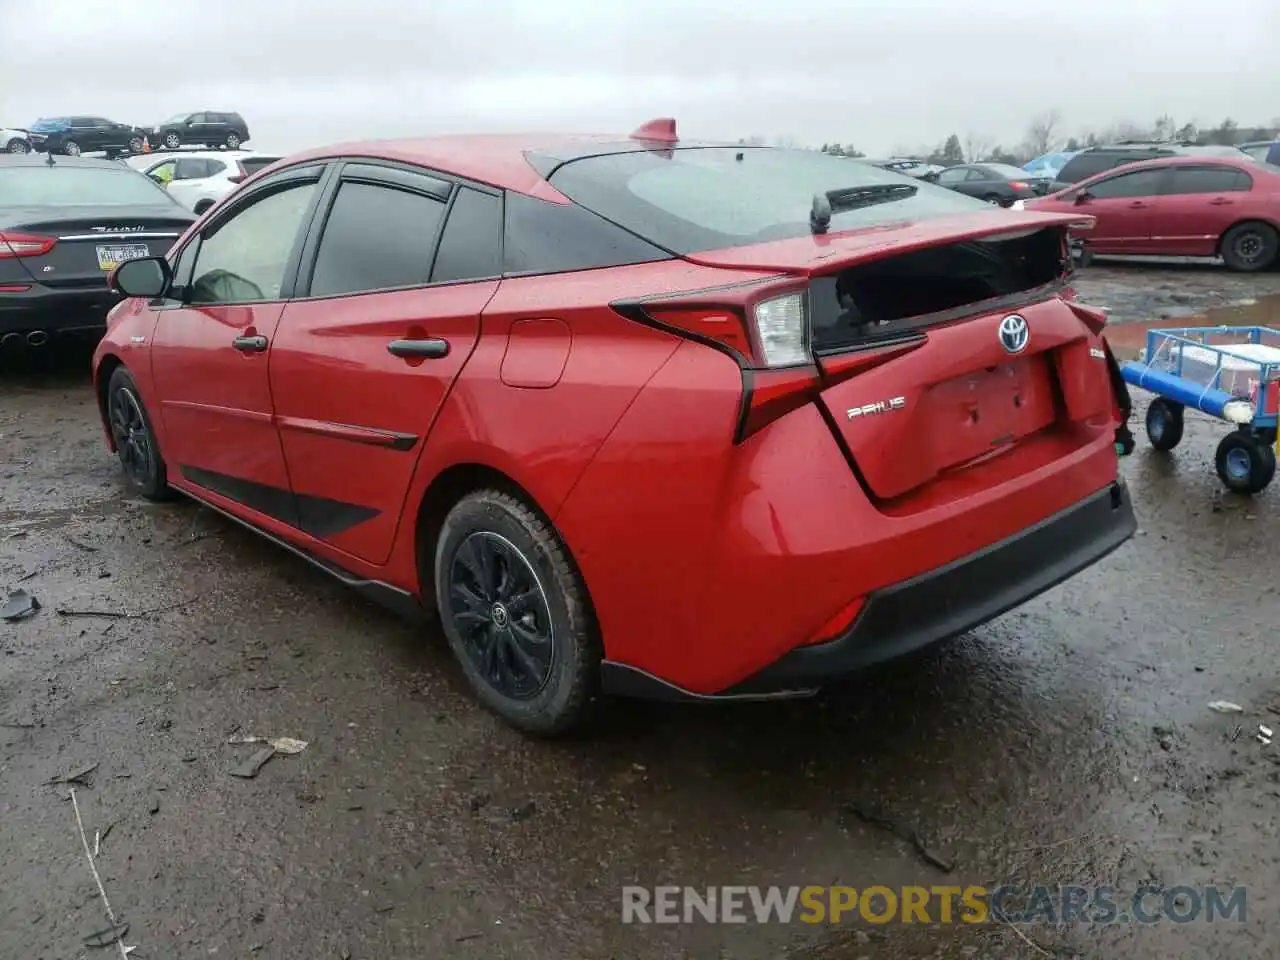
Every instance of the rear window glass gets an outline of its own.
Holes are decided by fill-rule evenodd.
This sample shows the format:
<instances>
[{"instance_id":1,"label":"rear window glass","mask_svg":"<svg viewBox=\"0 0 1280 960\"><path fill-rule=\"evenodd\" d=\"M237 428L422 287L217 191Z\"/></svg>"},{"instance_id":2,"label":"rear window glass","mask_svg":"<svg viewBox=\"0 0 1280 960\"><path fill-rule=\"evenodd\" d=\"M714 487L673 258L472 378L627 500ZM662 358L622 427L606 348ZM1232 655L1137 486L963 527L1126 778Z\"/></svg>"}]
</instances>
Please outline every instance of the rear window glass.
<instances>
[{"instance_id":1,"label":"rear window glass","mask_svg":"<svg viewBox=\"0 0 1280 960\"><path fill-rule=\"evenodd\" d=\"M503 243L504 274L546 274L627 265L671 259L667 252L580 206L543 200L512 192L506 194Z\"/></svg>"},{"instance_id":2,"label":"rear window glass","mask_svg":"<svg viewBox=\"0 0 1280 960\"><path fill-rule=\"evenodd\" d=\"M174 203L165 190L144 175L123 166L113 168L63 167L42 165L0 168L0 206L147 205L170 205Z\"/></svg>"},{"instance_id":3,"label":"rear window glass","mask_svg":"<svg viewBox=\"0 0 1280 960\"><path fill-rule=\"evenodd\" d=\"M277 157L264 157L249 157L241 158L238 162L247 175L252 175L281 159Z\"/></svg>"},{"instance_id":4,"label":"rear window glass","mask_svg":"<svg viewBox=\"0 0 1280 960\"><path fill-rule=\"evenodd\" d=\"M984 164L982 168L983 169L992 171L998 175L1013 180L1026 179L1029 174L1025 169L1005 164Z\"/></svg>"},{"instance_id":5,"label":"rear window glass","mask_svg":"<svg viewBox=\"0 0 1280 960\"><path fill-rule=\"evenodd\" d=\"M889 195L882 201L832 213L831 233L911 219L970 213L987 205L961 194L867 164L817 152L716 146L657 152L648 150L580 159L563 165L552 176L551 183L569 198L652 242L681 254L808 235L814 194L877 186L914 185L914 193Z\"/></svg>"}]
</instances>

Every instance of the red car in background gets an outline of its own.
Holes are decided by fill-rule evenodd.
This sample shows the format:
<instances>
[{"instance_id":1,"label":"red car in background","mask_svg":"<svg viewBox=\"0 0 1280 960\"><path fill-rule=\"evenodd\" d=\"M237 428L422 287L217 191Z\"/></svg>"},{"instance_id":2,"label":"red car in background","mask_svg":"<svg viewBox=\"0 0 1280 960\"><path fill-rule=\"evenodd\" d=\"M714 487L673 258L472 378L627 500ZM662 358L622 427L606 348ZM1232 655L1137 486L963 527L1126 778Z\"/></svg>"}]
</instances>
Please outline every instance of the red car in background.
<instances>
[{"instance_id":1,"label":"red car in background","mask_svg":"<svg viewBox=\"0 0 1280 960\"><path fill-rule=\"evenodd\" d=\"M1232 270L1261 271L1280 263L1280 167L1247 159L1178 156L1145 161L1114 168L1054 194L1014 204L1026 210L1087 214L1096 223L1079 237L1088 252L1098 254L1221 257Z\"/></svg>"},{"instance_id":2,"label":"red car in background","mask_svg":"<svg viewBox=\"0 0 1280 960\"><path fill-rule=\"evenodd\" d=\"M474 137L343 145L293 156L252 178L193 226L167 257L129 261L112 278L125 295L93 359L106 437L133 488L152 499L175 489L233 517L365 592L416 614L433 611L478 698L511 724L541 735L569 729L604 692L696 701L808 694L839 675L965 631L1053 586L1123 544L1136 525L1117 467L1115 403L1099 313L1061 297L1071 266L1066 233L1079 214L1011 214L940 187L821 153L679 142L672 121L656 121L627 137Z\"/></svg>"}]
</instances>

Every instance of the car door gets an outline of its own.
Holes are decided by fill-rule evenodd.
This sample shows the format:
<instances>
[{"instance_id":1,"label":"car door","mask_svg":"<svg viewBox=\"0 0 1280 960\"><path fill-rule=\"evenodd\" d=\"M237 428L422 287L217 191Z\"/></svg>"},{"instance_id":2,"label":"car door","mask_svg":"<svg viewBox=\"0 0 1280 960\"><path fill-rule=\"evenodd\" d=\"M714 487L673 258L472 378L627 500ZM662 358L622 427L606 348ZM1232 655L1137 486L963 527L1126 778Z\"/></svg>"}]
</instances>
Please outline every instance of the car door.
<instances>
[{"instance_id":1,"label":"car door","mask_svg":"<svg viewBox=\"0 0 1280 960\"><path fill-rule=\"evenodd\" d=\"M996 178L991 172L980 167L971 167L964 183L964 192L968 195L985 200L995 199L1002 202L1010 192L1005 182Z\"/></svg>"},{"instance_id":2,"label":"car door","mask_svg":"<svg viewBox=\"0 0 1280 960\"><path fill-rule=\"evenodd\" d=\"M351 162L335 177L326 198L323 230L309 240L299 275L298 297L284 310L271 360L271 384L280 436L303 530L346 553L371 563L383 563L389 555L412 476L436 414L477 342L481 312L498 288L502 201L497 194L457 186L424 173L366 162ZM481 252L460 269L458 251L479 232ZM432 262L450 202L451 206L433 283Z\"/></svg>"},{"instance_id":3,"label":"car door","mask_svg":"<svg viewBox=\"0 0 1280 960\"><path fill-rule=\"evenodd\" d=\"M64 136L64 141L74 141L79 147L81 152L89 153L102 150L102 130L92 117L78 116L71 118L69 130Z\"/></svg>"},{"instance_id":4,"label":"car door","mask_svg":"<svg viewBox=\"0 0 1280 960\"><path fill-rule=\"evenodd\" d=\"M961 193L969 193L965 186L970 170L966 167L950 167L940 172L936 183Z\"/></svg>"},{"instance_id":5,"label":"car door","mask_svg":"<svg viewBox=\"0 0 1280 960\"><path fill-rule=\"evenodd\" d=\"M292 286L307 226L315 211L323 165L282 170L236 200L184 246L176 263L172 298L159 304L151 342L152 375L164 429L163 448L171 475L226 500L226 506L254 512L253 520L271 519L296 526L297 518L275 425L268 376L271 342Z\"/></svg>"},{"instance_id":6,"label":"car door","mask_svg":"<svg viewBox=\"0 0 1280 960\"><path fill-rule=\"evenodd\" d=\"M1153 245L1170 255L1213 256L1216 252L1219 239L1225 231L1242 217L1242 208L1253 185L1253 180L1247 172L1232 166L1208 164L1173 166L1157 201L1153 221Z\"/></svg>"},{"instance_id":7,"label":"car door","mask_svg":"<svg viewBox=\"0 0 1280 960\"><path fill-rule=\"evenodd\" d=\"M187 120L186 142L201 143L209 139L209 126L207 113L202 112L193 114Z\"/></svg>"},{"instance_id":8,"label":"car door","mask_svg":"<svg viewBox=\"0 0 1280 960\"><path fill-rule=\"evenodd\" d=\"M1152 214L1167 168L1158 167L1107 176L1086 182L1070 194L1070 198L1083 197L1076 210L1095 218L1095 226L1083 234L1083 239L1097 253L1135 254L1151 252Z\"/></svg>"}]
</instances>

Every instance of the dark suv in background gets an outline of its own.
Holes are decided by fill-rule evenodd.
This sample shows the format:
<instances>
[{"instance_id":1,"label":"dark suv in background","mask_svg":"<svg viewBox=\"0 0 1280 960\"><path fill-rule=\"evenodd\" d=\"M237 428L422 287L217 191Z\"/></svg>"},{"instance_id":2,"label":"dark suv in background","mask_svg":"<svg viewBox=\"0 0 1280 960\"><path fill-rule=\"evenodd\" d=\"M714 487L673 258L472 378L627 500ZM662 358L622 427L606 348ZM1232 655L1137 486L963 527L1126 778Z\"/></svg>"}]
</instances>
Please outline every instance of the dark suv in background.
<instances>
[{"instance_id":1,"label":"dark suv in background","mask_svg":"<svg viewBox=\"0 0 1280 960\"><path fill-rule=\"evenodd\" d=\"M1156 158L1176 156L1216 156L1240 159L1246 156L1239 148L1231 146L1199 145L1189 141L1124 141L1084 149L1071 158L1061 170L1049 188L1049 193L1055 193L1092 176L1123 165Z\"/></svg>"},{"instance_id":2,"label":"dark suv in background","mask_svg":"<svg viewBox=\"0 0 1280 960\"><path fill-rule=\"evenodd\" d=\"M70 116L38 119L29 129L29 142L33 151L77 156L83 153L105 152L109 157L118 154L143 152L147 132L141 128L95 116Z\"/></svg>"},{"instance_id":3,"label":"dark suv in background","mask_svg":"<svg viewBox=\"0 0 1280 960\"><path fill-rule=\"evenodd\" d=\"M224 146L229 149L238 149L250 139L249 130L243 118L236 112L204 111L178 114L155 126L149 134L152 145L173 149L183 145L204 145L212 147Z\"/></svg>"}]
</instances>

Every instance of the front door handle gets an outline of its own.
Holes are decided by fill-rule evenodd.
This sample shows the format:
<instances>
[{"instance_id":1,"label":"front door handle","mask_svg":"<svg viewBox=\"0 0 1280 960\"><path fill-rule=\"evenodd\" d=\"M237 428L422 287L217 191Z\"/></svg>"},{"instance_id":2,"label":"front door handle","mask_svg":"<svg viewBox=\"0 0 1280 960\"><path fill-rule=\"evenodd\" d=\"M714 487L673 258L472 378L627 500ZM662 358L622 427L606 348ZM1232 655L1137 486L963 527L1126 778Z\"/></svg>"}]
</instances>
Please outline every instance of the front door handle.
<instances>
[{"instance_id":1,"label":"front door handle","mask_svg":"<svg viewBox=\"0 0 1280 960\"><path fill-rule=\"evenodd\" d=\"M1133 201L1128 205L1132 208L1144 208L1148 206L1147 202L1139 201Z\"/></svg>"},{"instance_id":2,"label":"front door handle","mask_svg":"<svg viewBox=\"0 0 1280 960\"><path fill-rule=\"evenodd\" d=\"M448 355L450 348L449 342L443 339L434 338L430 339L401 339L390 341L387 346L388 352L395 356L405 358L442 358Z\"/></svg>"},{"instance_id":3,"label":"front door handle","mask_svg":"<svg viewBox=\"0 0 1280 960\"><path fill-rule=\"evenodd\" d=\"M242 336L236 337L233 341L234 348L243 352L263 352L267 350L268 346L268 341L266 337L261 335L256 335L252 336Z\"/></svg>"},{"instance_id":4,"label":"front door handle","mask_svg":"<svg viewBox=\"0 0 1280 960\"><path fill-rule=\"evenodd\" d=\"M1230 199L1218 197L1209 201L1209 205L1228 205L1234 202Z\"/></svg>"}]
</instances>

